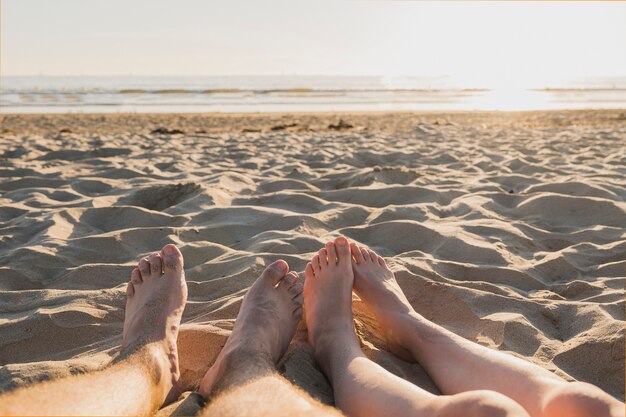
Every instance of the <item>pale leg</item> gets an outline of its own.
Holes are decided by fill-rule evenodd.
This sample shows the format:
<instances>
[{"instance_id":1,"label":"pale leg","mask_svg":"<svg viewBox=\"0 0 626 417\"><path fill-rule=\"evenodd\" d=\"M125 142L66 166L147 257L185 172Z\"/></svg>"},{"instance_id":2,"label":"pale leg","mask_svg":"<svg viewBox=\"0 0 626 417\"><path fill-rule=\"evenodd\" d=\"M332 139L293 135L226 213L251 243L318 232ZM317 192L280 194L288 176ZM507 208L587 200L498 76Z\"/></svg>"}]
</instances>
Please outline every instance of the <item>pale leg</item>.
<instances>
[{"instance_id":1,"label":"pale leg","mask_svg":"<svg viewBox=\"0 0 626 417\"><path fill-rule=\"evenodd\" d=\"M333 386L336 405L349 416L457 416L527 416L526 412L515 402L493 391L478 391L451 396L436 396L392 374L364 356L360 348L353 328L351 298L353 279L351 256L347 239L340 237L331 242L314 257L305 270L305 308L310 340L315 349L316 359Z\"/></svg>"},{"instance_id":2,"label":"pale leg","mask_svg":"<svg viewBox=\"0 0 626 417\"><path fill-rule=\"evenodd\" d=\"M624 416L624 407L612 397L593 385L582 383L570 383L540 367L502 352L490 349L467 340L429 321L414 311L398 285L393 274L387 267L383 259L372 251L353 244L351 248L355 278L354 289L375 314L393 352L406 359L413 359L422 365L444 394L455 394L473 390L493 390L501 393L522 405L530 415L538 417L575 416L599 417Z\"/></svg>"}]
</instances>

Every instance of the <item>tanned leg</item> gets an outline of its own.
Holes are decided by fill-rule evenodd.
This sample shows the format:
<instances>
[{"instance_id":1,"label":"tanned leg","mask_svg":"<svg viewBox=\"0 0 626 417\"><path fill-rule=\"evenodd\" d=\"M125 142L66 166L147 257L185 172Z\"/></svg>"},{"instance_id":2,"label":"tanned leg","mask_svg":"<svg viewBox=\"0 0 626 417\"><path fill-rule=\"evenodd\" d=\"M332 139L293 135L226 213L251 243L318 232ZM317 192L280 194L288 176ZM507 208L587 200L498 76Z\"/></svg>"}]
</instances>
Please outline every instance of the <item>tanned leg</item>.
<instances>
[{"instance_id":1,"label":"tanned leg","mask_svg":"<svg viewBox=\"0 0 626 417\"><path fill-rule=\"evenodd\" d=\"M137 268L133 270L127 289L127 300L121 353L110 366L100 371L32 385L0 396L0 415L144 415L152 413L162 404L168 392L179 376L176 342L180 321L187 297L187 288L184 277L182 255L174 245L167 245L161 251L141 260Z\"/></svg>"},{"instance_id":2,"label":"tanned leg","mask_svg":"<svg viewBox=\"0 0 626 417\"><path fill-rule=\"evenodd\" d=\"M250 416L337 415L333 410L312 399L309 395L291 384L277 373L275 367L286 351L293 337L302 315L303 287L297 279L297 273L289 272L286 262L279 260L268 266L246 294L232 333L213 366L209 370L201 382L199 392L211 401L201 414L211 416Z\"/></svg>"},{"instance_id":3,"label":"tanned leg","mask_svg":"<svg viewBox=\"0 0 626 417\"><path fill-rule=\"evenodd\" d=\"M395 277L382 258L370 250L351 243L352 263L355 277L354 288L359 297L371 308L380 324L392 352L405 359L417 361L428 373L444 394L455 394L473 390L494 390L520 403L532 417L555 417L560 416L579 417L615 417L624 415L624 407L612 397L593 385L578 382L570 383L540 367L502 352L490 349L467 340L429 321L414 311L396 281Z\"/></svg>"},{"instance_id":4,"label":"tanned leg","mask_svg":"<svg viewBox=\"0 0 626 417\"><path fill-rule=\"evenodd\" d=\"M305 310L310 342L314 346L316 359L333 386L336 406L349 416L426 416L430 417L459 416L527 416L523 409L513 401L495 392L474 392L451 396L436 396L392 374L364 356L361 350L353 327L352 306L353 269L349 243L345 237L339 237L333 242L329 242L307 266L305 272Z\"/></svg>"},{"instance_id":5,"label":"tanned leg","mask_svg":"<svg viewBox=\"0 0 626 417\"><path fill-rule=\"evenodd\" d=\"M202 415L211 417L234 416L264 416L281 417L304 416L337 417L342 416L338 411L321 403L274 372L251 380L244 384L222 392L203 410Z\"/></svg>"}]
</instances>

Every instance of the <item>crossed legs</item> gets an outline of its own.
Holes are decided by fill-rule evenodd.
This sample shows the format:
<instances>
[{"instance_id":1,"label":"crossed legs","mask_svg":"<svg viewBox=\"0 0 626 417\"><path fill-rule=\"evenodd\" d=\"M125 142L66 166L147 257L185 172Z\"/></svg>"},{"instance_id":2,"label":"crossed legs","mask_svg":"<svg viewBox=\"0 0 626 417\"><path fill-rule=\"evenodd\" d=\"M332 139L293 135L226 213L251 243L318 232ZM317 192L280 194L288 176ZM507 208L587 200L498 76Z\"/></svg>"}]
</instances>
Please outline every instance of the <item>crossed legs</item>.
<instances>
[{"instance_id":1,"label":"crossed legs","mask_svg":"<svg viewBox=\"0 0 626 417\"><path fill-rule=\"evenodd\" d=\"M379 415L456 416L553 416L592 417L624 415L623 405L596 387L583 383L570 383L537 366L504 353L492 350L466 340L425 319L414 311L382 258L372 251L347 242L346 238L341 237L323 247L306 268L305 294L306 316L309 329L309 338L315 349L316 359L333 384L336 404L349 416ZM404 359L418 362L423 366L445 395L435 396L393 375L366 358L360 350L352 324L351 295L352 287L370 307L379 321L392 352Z\"/></svg>"},{"instance_id":2,"label":"crossed legs","mask_svg":"<svg viewBox=\"0 0 626 417\"><path fill-rule=\"evenodd\" d=\"M349 416L385 416L389 415L408 416L527 416L526 412L515 402L498 393L489 391L478 391L449 396L436 396L392 374L365 357L360 348L353 328L351 300L354 276L351 249L346 238L340 237L334 242L328 243L307 266L305 272L305 294L306 316L310 340L315 350L316 359L333 386L336 405Z\"/></svg>"}]
</instances>

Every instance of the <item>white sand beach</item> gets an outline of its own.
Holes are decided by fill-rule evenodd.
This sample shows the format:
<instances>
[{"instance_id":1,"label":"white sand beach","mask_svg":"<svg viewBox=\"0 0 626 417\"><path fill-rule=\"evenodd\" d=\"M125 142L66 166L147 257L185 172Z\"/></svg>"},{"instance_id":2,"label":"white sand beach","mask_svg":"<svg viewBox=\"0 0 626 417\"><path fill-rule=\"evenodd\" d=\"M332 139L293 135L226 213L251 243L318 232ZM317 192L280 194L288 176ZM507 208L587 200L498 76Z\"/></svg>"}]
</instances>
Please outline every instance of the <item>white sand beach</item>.
<instances>
[{"instance_id":1,"label":"white sand beach","mask_svg":"<svg viewBox=\"0 0 626 417\"><path fill-rule=\"evenodd\" d=\"M412 306L425 317L475 342L525 358L567 379L589 382L624 401L624 361L626 254L626 111L605 110L505 113L208 114L4 115L0 123L0 392L32 382L95 369L109 362L120 345L124 311L124 290L131 270L140 258L170 242L181 247L190 292L179 340L184 392L192 391L225 343L246 290L267 264L281 258L301 274L308 260L327 241L341 234L386 256ZM439 391L419 365L402 361L388 352L373 316L354 295L356 329L366 354L390 371L434 393ZM280 367L284 376L327 404L333 404L332 389L314 361L304 321ZM176 403L162 412L171 413Z\"/></svg>"}]
</instances>

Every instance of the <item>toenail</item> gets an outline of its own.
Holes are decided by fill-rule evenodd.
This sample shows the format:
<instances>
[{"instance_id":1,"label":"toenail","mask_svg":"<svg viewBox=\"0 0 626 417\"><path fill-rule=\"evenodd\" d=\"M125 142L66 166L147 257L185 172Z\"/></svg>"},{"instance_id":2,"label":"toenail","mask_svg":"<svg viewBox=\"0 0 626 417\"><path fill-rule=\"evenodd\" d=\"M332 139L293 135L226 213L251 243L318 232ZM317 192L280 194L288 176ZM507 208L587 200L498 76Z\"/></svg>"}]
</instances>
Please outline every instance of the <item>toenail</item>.
<instances>
[{"instance_id":1,"label":"toenail","mask_svg":"<svg viewBox=\"0 0 626 417\"><path fill-rule=\"evenodd\" d=\"M162 250L164 254L166 254L175 255L176 253L175 246L171 244L167 244Z\"/></svg>"},{"instance_id":2,"label":"toenail","mask_svg":"<svg viewBox=\"0 0 626 417\"><path fill-rule=\"evenodd\" d=\"M342 236L340 236L336 241L337 244L343 246L348 245L348 242L346 238Z\"/></svg>"},{"instance_id":3,"label":"toenail","mask_svg":"<svg viewBox=\"0 0 626 417\"><path fill-rule=\"evenodd\" d=\"M288 269L288 267L285 261L280 260L273 263L272 266L274 269L282 273L286 272Z\"/></svg>"}]
</instances>

